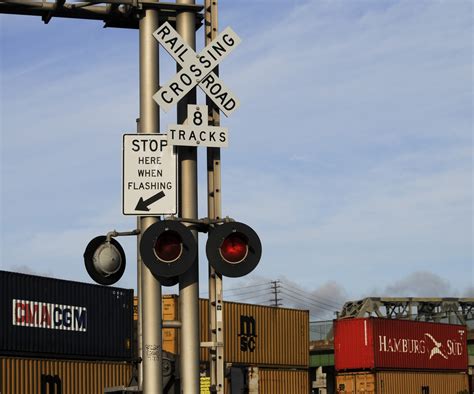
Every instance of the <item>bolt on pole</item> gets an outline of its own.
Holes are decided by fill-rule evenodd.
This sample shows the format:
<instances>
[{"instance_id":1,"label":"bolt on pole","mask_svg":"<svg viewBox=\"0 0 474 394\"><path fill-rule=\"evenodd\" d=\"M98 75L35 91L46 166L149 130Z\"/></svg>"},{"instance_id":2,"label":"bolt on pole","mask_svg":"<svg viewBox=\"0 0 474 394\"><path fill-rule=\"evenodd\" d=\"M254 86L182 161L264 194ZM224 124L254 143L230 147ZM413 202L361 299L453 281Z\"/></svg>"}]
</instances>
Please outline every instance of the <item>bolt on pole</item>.
<instances>
[{"instance_id":1,"label":"bolt on pole","mask_svg":"<svg viewBox=\"0 0 474 394\"><path fill-rule=\"evenodd\" d=\"M139 294L139 303L141 309L142 335L141 351L142 363L142 374L139 378L143 394L158 394L163 392L162 361L162 302L161 285L142 261L138 250L138 268L141 294ZM139 133L148 134L158 133L160 128L159 109L152 97L159 87L159 56L158 44L152 34L159 26L158 10L144 9L139 22L140 102L140 112ZM138 217L137 222L142 234L149 227L157 221L157 217ZM139 236L138 244L139 246L141 236Z\"/></svg>"}]
</instances>

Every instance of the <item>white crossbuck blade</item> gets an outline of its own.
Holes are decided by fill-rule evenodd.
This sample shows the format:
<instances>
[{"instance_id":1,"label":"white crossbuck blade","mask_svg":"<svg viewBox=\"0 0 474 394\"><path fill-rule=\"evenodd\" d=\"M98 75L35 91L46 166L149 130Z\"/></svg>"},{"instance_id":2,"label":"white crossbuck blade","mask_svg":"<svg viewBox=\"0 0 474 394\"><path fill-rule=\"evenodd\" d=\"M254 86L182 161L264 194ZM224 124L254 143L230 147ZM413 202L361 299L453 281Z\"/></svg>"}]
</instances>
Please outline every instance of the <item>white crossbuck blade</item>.
<instances>
[{"instance_id":1,"label":"white crossbuck blade","mask_svg":"<svg viewBox=\"0 0 474 394\"><path fill-rule=\"evenodd\" d=\"M229 27L223 31L208 45L198 54L190 47L170 24L166 22L157 29L153 34L158 41L170 54L182 68L170 81L155 94L153 98L163 110L167 111L180 101L191 89L198 85L205 93L220 109L227 117L239 107L240 103L236 97L223 83L212 70L237 47L241 41L237 34Z\"/></svg>"}]
</instances>

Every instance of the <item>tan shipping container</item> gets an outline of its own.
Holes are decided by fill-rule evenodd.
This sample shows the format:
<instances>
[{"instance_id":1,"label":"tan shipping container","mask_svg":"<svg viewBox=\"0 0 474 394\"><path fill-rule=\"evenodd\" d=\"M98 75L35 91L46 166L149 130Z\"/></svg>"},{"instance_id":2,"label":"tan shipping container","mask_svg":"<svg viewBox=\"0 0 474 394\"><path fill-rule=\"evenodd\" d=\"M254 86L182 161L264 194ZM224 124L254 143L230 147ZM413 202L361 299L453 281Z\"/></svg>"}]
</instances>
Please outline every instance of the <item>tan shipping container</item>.
<instances>
[{"instance_id":1,"label":"tan shipping container","mask_svg":"<svg viewBox=\"0 0 474 394\"><path fill-rule=\"evenodd\" d=\"M225 362L243 365L298 367L308 368L309 363L309 311L230 302L224 302L224 334L225 348L224 352ZM162 298L163 320L179 320L179 298L175 295L167 295ZM177 329L164 328L163 333L163 350L175 354L179 354L179 333ZM200 342L209 342L208 323L208 300L200 298L199 303L200 329ZM208 349L201 347L200 361L209 361Z\"/></svg>"},{"instance_id":2,"label":"tan shipping container","mask_svg":"<svg viewBox=\"0 0 474 394\"><path fill-rule=\"evenodd\" d=\"M163 320L178 320L178 310L179 300L178 296L174 295L164 295L162 298L162 310ZM178 354L179 344L179 334L176 329L164 328L162 332L163 350L174 354Z\"/></svg>"},{"instance_id":3,"label":"tan shipping container","mask_svg":"<svg viewBox=\"0 0 474 394\"><path fill-rule=\"evenodd\" d=\"M178 297L175 295L164 295L162 298L162 312L163 320L178 320ZM179 336L176 329L163 328L162 332L163 350L174 354L178 354L179 344ZM135 333L134 337L137 341L136 330L137 332L138 310L138 297L134 297L134 325Z\"/></svg>"},{"instance_id":4,"label":"tan shipping container","mask_svg":"<svg viewBox=\"0 0 474 394\"><path fill-rule=\"evenodd\" d=\"M336 392L339 394L398 394L403 393L412 394L468 394L468 379L467 374L463 373L417 372L395 371L379 371L374 373L350 373L338 374L336 377Z\"/></svg>"},{"instance_id":5,"label":"tan shipping container","mask_svg":"<svg viewBox=\"0 0 474 394\"><path fill-rule=\"evenodd\" d=\"M308 311L229 302L224 302L224 339L225 343L224 356L225 362L244 365L269 366L302 367L307 368L309 364L309 315ZM201 341L208 341L208 300L200 300L201 332ZM208 360L208 353L207 349L201 349L201 360Z\"/></svg>"},{"instance_id":6,"label":"tan shipping container","mask_svg":"<svg viewBox=\"0 0 474 394\"><path fill-rule=\"evenodd\" d=\"M124 362L94 362L82 361L17 358L1 357L0 362L0 394L40 394L54 392L64 394L103 394L104 388L116 386L127 386L130 382L132 374L132 365Z\"/></svg>"},{"instance_id":7,"label":"tan shipping container","mask_svg":"<svg viewBox=\"0 0 474 394\"><path fill-rule=\"evenodd\" d=\"M291 370L269 369L255 368L249 373L258 375L257 383L258 387L258 394L309 394L309 376L307 370Z\"/></svg>"}]
</instances>

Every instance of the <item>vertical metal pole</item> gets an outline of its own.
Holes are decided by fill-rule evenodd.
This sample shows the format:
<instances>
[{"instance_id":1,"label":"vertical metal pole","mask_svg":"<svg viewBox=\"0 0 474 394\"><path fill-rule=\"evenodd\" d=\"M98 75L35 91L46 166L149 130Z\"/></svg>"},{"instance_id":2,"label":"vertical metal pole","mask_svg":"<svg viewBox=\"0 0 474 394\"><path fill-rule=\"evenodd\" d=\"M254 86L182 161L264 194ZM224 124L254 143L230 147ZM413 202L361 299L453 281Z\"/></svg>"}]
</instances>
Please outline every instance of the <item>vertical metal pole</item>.
<instances>
[{"instance_id":1,"label":"vertical metal pole","mask_svg":"<svg viewBox=\"0 0 474 394\"><path fill-rule=\"evenodd\" d=\"M139 233L137 237L137 302L137 312L138 316L137 325L137 357L143 361L143 342L142 319L142 308L143 304L142 293L142 264L141 257L139 252L140 248L141 234ZM139 390L142 390L143 378L143 362L139 362L137 366L137 374L138 372L137 381ZM137 118L137 128L136 132L140 134L140 120L141 119ZM136 228L140 229L141 225L141 221L140 217L137 217L137 221Z\"/></svg>"},{"instance_id":2,"label":"vertical metal pole","mask_svg":"<svg viewBox=\"0 0 474 394\"><path fill-rule=\"evenodd\" d=\"M209 321L210 339L216 346L211 347L209 350L211 384L213 392L224 393L224 349L223 345L224 341L223 300L223 290L222 275L218 274L209 264ZM207 153L208 189L208 216L212 219L218 219L222 216L221 197L221 173L220 148L208 148ZM218 31L218 0L205 0L205 42L207 46L217 35ZM220 118L218 109L210 99L206 100L210 110L210 120L209 124L216 126L220 126ZM218 76L218 70L215 71Z\"/></svg>"},{"instance_id":3,"label":"vertical metal pole","mask_svg":"<svg viewBox=\"0 0 474 394\"><path fill-rule=\"evenodd\" d=\"M138 251L138 264L141 269L142 323L142 386L143 394L158 394L163 392L162 363L162 314L161 285L144 264ZM139 24L140 77L140 132L145 134L158 133L160 125L159 116L159 108L151 97L159 88L159 67L158 44L152 33L158 28L159 22L157 10L144 9ZM157 217L138 217L139 228L142 233L151 225L157 221Z\"/></svg>"},{"instance_id":4,"label":"vertical metal pole","mask_svg":"<svg viewBox=\"0 0 474 394\"><path fill-rule=\"evenodd\" d=\"M190 269L179 278L179 290L180 294L179 301L180 319L182 323L181 332L180 366L181 380L181 392L187 394L199 394L199 353L200 347L199 324L199 290L198 257ZM197 191L197 149L193 147L179 147L178 153L180 192L179 203L179 216L187 218L198 218ZM178 12L176 23L177 31L188 45L195 50L195 31L196 25L194 12ZM177 124L185 123L187 116L187 105L196 103L196 92L194 88L188 95L179 102L177 110ZM176 4L195 4L195 0L177 0ZM193 231L194 235L197 241L197 231Z\"/></svg>"}]
</instances>

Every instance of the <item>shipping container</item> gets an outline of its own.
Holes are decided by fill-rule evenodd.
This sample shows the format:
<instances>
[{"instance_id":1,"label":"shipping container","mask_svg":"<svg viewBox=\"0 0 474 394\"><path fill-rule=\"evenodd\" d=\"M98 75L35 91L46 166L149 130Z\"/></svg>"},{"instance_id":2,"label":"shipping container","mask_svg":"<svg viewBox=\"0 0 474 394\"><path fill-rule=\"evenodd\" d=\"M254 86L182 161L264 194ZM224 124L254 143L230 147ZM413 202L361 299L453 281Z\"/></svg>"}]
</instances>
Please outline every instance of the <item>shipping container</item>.
<instances>
[{"instance_id":1,"label":"shipping container","mask_svg":"<svg viewBox=\"0 0 474 394\"><path fill-rule=\"evenodd\" d=\"M336 320L334 326L334 345L336 370L386 369L435 370L466 371L468 362L466 337L467 331L465 326L448 324L413 321L369 318L359 319Z\"/></svg>"},{"instance_id":2,"label":"shipping container","mask_svg":"<svg viewBox=\"0 0 474 394\"><path fill-rule=\"evenodd\" d=\"M224 302L224 337L225 347L224 352L225 362L244 365L308 367L309 361L309 311L229 302ZM208 330L208 300L200 298L199 303L200 329L200 342L210 342ZM163 349L174 354L179 353L179 334L177 329L171 329L165 328L163 332ZM166 320L179 319L178 300L178 296L168 296L163 298L163 311L169 311L162 317ZM202 347L199 360L204 361L209 361L208 350Z\"/></svg>"},{"instance_id":3,"label":"shipping container","mask_svg":"<svg viewBox=\"0 0 474 394\"><path fill-rule=\"evenodd\" d=\"M162 298L162 312L163 320L178 320L178 297L175 295L164 295ZM179 334L177 330L168 328L162 328L162 342L163 350L170 353L177 354L179 347ZM137 331L138 311L138 297L134 297L134 317L134 330ZM134 337L136 341L136 331Z\"/></svg>"},{"instance_id":4,"label":"shipping container","mask_svg":"<svg viewBox=\"0 0 474 394\"><path fill-rule=\"evenodd\" d=\"M9 356L61 358L96 360L130 360L132 356L132 348L133 290L101 286L10 272L0 271L0 355Z\"/></svg>"},{"instance_id":5,"label":"shipping container","mask_svg":"<svg viewBox=\"0 0 474 394\"><path fill-rule=\"evenodd\" d=\"M336 393L341 394L429 394L468 394L468 381L466 373L452 372L440 373L442 372L419 372L397 371L376 371L378 372L352 373L341 373L336 376Z\"/></svg>"},{"instance_id":6,"label":"shipping container","mask_svg":"<svg viewBox=\"0 0 474 394\"><path fill-rule=\"evenodd\" d=\"M178 320L178 314L179 298L175 295L165 295L162 299L162 308L163 320ZM176 329L164 328L162 334L163 350L174 354L178 354L179 344L179 333Z\"/></svg>"},{"instance_id":7,"label":"shipping container","mask_svg":"<svg viewBox=\"0 0 474 394\"><path fill-rule=\"evenodd\" d=\"M309 363L309 311L229 302L224 302L224 339L225 343L224 356L226 362L262 366L308 367ZM208 300L201 300L201 337L203 341L209 341L207 320L208 312ZM208 356L208 351L202 352L203 358Z\"/></svg>"},{"instance_id":8,"label":"shipping container","mask_svg":"<svg viewBox=\"0 0 474 394\"><path fill-rule=\"evenodd\" d=\"M259 394L309 394L309 376L307 370L268 369L260 368L250 368L248 382L250 392L255 392ZM251 387L254 391L250 391Z\"/></svg>"},{"instance_id":9,"label":"shipping container","mask_svg":"<svg viewBox=\"0 0 474 394\"><path fill-rule=\"evenodd\" d=\"M105 387L128 386L132 376L132 367L130 363L122 362L106 362L48 359L13 358L7 357L0 357L0 394L48 394L52 393L63 394L103 394Z\"/></svg>"}]
</instances>

